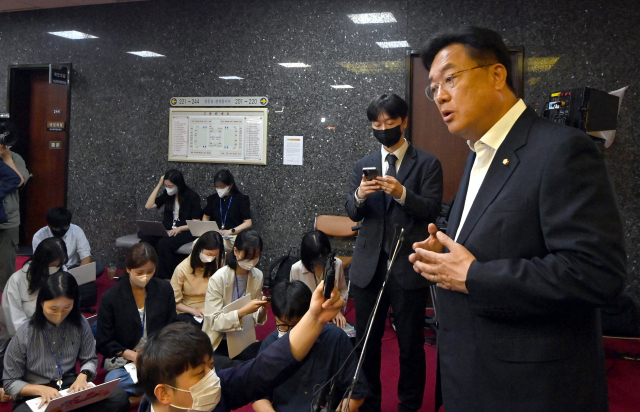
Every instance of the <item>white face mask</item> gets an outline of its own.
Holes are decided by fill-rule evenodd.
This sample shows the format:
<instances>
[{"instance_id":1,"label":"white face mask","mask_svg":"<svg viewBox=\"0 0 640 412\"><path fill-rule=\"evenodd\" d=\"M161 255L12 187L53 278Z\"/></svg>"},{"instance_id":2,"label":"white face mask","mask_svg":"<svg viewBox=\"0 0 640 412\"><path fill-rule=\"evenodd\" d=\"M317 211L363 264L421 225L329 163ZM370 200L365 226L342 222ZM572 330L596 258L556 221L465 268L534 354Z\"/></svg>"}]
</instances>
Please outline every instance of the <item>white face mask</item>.
<instances>
[{"instance_id":1,"label":"white face mask","mask_svg":"<svg viewBox=\"0 0 640 412\"><path fill-rule=\"evenodd\" d=\"M60 267L49 267L48 269L49 275L52 275L60 271Z\"/></svg>"},{"instance_id":2,"label":"white face mask","mask_svg":"<svg viewBox=\"0 0 640 412\"><path fill-rule=\"evenodd\" d=\"M178 189L176 188L178 187L168 188L165 187L167 195L172 196L176 194Z\"/></svg>"},{"instance_id":3,"label":"white face mask","mask_svg":"<svg viewBox=\"0 0 640 412\"><path fill-rule=\"evenodd\" d=\"M211 263L215 258L216 257L210 256L208 256L201 252L200 252L199 256L202 263Z\"/></svg>"},{"instance_id":4,"label":"white face mask","mask_svg":"<svg viewBox=\"0 0 640 412\"><path fill-rule=\"evenodd\" d=\"M284 335L289 332L286 332L278 331L278 339L284 336Z\"/></svg>"},{"instance_id":5,"label":"white face mask","mask_svg":"<svg viewBox=\"0 0 640 412\"><path fill-rule=\"evenodd\" d=\"M247 259L238 260L237 263L239 267L245 270L249 271L253 269L257 264L259 261L259 257L251 260Z\"/></svg>"},{"instance_id":6,"label":"white face mask","mask_svg":"<svg viewBox=\"0 0 640 412\"><path fill-rule=\"evenodd\" d=\"M221 391L220 380L215 371L216 370L212 368L210 372L206 375L197 383L188 390L188 391L167 385L173 389L184 392L189 392L193 399L191 408L187 408L171 405L174 408L189 412L194 411L200 411L211 412L219 403L221 396Z\"/></svg>"},{"instance_id":7,"label":"white face mask","mask_svg":"<svg viewBox=\"0 0 640 412\"><path fill-rule=\"evenodd\" d=\"M218 195L220 198L224 197L229 193L230 187L231 186L227 186L227 187L220 189L216 188L216 191Z\"/></svg>"}]
</instances>

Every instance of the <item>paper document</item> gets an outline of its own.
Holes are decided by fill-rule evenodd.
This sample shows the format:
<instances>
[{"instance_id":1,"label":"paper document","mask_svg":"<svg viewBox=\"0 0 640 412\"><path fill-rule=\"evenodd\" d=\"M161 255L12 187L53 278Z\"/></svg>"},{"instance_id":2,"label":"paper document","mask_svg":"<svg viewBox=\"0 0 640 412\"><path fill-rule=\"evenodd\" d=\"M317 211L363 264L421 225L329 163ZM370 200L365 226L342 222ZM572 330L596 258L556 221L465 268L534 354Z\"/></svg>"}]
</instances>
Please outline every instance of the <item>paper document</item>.
<instances>
[{"instance_id":1,"label":"paper document","mask_svg":"<svg viewBox=\"0 0 640 412\"><path fill-rule=\"evenodd\" d=\"M254 324L253 314L248 314L242 318L242 331L236 331L226 332L227 343L229 355L230 358L233 358L239 354L251 344L256 342L255 323ZM228 313L241 308L251 301L251 295L248 294L231 303L223 308L223 313Z\"/></svg>"},{"instance_id":2,"label":"paper document","mask_svg":"<svg viewBox=\"0 0 640 412\"><path fill-rule=\"evenodd\" d=\"M284 136L284 143L283 164L288 165L303 165L303 136Z\"/></svg>"},{"instance_id":3,"label":"paper document","mask_svg":"<svg viewBox=\"0 0 640 412\"><path fill-rule=\"evenodd\" d=\"M116 379L99 385L89 382L90 388L77 392L70 393L69 389L58 391L63 397L54 399L40 408L37 407L41 402L41 397L34 398L26 401L26 403L33 412L64 412L73 410L102 400L108 397L117 385L120 379Z\"/></svg>"}]
</instances>

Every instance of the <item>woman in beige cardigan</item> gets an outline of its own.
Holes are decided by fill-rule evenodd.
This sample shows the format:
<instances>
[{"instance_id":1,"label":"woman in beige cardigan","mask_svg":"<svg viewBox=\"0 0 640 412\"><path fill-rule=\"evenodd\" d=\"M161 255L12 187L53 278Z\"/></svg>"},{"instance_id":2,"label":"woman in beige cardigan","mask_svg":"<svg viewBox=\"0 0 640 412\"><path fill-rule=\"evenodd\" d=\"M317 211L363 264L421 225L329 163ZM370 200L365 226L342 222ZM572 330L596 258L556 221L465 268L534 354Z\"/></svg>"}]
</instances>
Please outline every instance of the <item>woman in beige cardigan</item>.
<instances>
[{"instance_id":1,"label":"woman in beige cardigan","mask_svg":"<svg viewBox=\"0 0 640 412\"><path fill-rule=\"evenodd\" d=\"M223 266L225 259L225 251L221 234L212 230L205 233L195 241L191 254L180 263L174 271L171 281L174 293L178 315L176 320L190 323L201 328L204 316L205 306L205 297L210 277Z\"/></svg>"},{"instance_id":2,"label":"woman in beige cardigan","mask_svg":"<svg viewBox=\"0 0 640 412\"><path fill-rule=\"evenodd\" d=\"M239 331L243 330L242 317L251 314L256 325L261 325L265 323L267 316L267 299L262 296L263 274L256 266L259 260L262 247L262 240L255 230L250 229L240 233L236 239L233 252L228 254L226 260L227 264L216 272L209 280L206 292L203 331L210 337L214 350L216 368L232 366L240 361L248 360L256 356L260 346L259 341L248 347L231 361L228 357L228 350L225 338L226 332ZM224 314L222 308L247 294L251 295L251 301L241 308Z\"/></svg>"}]
</instances>

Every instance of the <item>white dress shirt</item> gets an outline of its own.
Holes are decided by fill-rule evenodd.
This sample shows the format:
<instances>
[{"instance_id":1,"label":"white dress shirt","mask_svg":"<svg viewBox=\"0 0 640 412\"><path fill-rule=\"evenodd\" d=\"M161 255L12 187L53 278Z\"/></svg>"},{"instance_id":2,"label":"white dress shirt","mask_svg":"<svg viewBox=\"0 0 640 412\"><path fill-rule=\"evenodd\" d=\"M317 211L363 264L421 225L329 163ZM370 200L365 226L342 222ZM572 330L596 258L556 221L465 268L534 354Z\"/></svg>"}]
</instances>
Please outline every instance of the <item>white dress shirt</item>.
<instances>
[{"instance_id":1,"label":"white dress shirt","mask_svg":"<svg viewBox=\"0 0 640 412\"><path fill-rule=\"evenodd\" d=\"M466 218L498 149L515 123L526 108L526 104L520 98L517 103L496 123L486 132L484 136L473 144L469 140L467 143L472 151L476 151L476 157L471 172L462 215L455 237L456 241L465 222Z\"/></svg>"},{"instance_id":2,"label":"white dress shirt","mask_svg":"<svg viewBox=\"0 0 640 412\"><path fill-rule=\"evenodd\" d=\"M68 260L67 266L72 267L80 264L80 261L91 256L91 251L89 243L83 230L78 225L70 224L69 229L62 238L65 243L67 248ZM49 227L45 226L36 232L33 237L32 246L34 252L39 244L46 239L54 236Z\"/></svg>"}]
</instances>

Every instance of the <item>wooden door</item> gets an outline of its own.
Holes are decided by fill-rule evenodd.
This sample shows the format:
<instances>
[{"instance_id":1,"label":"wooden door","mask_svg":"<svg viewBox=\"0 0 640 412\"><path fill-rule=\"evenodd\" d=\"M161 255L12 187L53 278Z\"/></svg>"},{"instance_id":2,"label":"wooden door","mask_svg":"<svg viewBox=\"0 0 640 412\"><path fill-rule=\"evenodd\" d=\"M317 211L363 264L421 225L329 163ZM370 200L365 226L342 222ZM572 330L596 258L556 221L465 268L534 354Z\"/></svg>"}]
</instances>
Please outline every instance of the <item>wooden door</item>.
<instances>
[{"instance_id":1,"label":"wooden door","mask_svg":"<svg viewBox=\"0 0 640 412\"><path fill-rule=\"evenodd\" d=\"M21 142L16 145L16 152L23 157L32 176L21 193L21 245L31 245L33 234L46 224L45 214L52 206L66 206L69 111L69 86L64 86L49 84L49 75L48 68L38 67L19 67L11 67L9 103L11 117L21 131Z\"/></svg>"}]
</instances>

